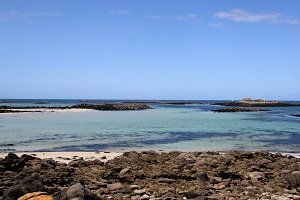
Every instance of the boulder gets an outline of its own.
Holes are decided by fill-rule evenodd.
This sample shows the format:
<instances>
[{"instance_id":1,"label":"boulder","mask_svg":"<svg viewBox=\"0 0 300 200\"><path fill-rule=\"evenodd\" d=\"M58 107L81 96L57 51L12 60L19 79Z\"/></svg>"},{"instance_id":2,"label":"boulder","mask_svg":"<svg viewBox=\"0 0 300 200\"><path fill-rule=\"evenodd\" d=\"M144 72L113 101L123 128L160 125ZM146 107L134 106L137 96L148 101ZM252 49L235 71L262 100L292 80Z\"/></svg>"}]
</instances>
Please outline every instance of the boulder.
<instances>
[{"instance_id":1,"label":"boulder","mask_svg":"<svg viewBox=\"0 0 300 200\"><path fill-rule=\"evenodd\" d=\"M84 200L85 193L83 184L77 183L68 188L68 191L67 189L66 194L67 200Z\"/></svg>"},{"instance_id":2,"label":"boulder","mask_svg":"<svg viewBox=\"0 0 300 200\"><path fill-rule=\"evenodd\" d=\"M20 183L11 187L5 191L3 195L3 199L8 200L15 200L24 195L25 194L35 192L43 191L44 189L43 183L42 182L39 176L36 175L34 176L27 177L20 181Z\"/></svg>"},{"instance_id":3,"label":"boulder","mask_svg":"<svg viewBox=\"0 0 300 200\"><path fill-rule=\"evenodd\" d=\"M199 172L197 174L197 180L199 188L206 189L204 188L208 188L209 184L209 179L207 175L207 173Z\"/></svg>"},{"instance_id":4,"label":"boulder","mask_svg":"<svg viewBox=\"0 0 300 200\"><path fill-rule=\"evenodd\" d=\"M285 179L287 182L288 189L289 188L296 188L300 187L300 171L293 171L293 172L287 175L286 175Z\"/></svg>"}]
</instances>

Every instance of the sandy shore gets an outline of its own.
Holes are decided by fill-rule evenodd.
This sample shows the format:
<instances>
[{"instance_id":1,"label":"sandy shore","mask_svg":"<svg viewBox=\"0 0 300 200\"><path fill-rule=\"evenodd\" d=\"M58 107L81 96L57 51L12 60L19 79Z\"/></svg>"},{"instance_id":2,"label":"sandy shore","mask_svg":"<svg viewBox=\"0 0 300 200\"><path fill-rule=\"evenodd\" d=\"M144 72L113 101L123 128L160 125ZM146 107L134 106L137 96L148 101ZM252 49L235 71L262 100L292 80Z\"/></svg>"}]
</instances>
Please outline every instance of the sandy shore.
<instances>
[{"instance_id":1,"label":"sandy shore","mask_svg":"<svg viewBox=\"0 0 300 200\"><path fill-rule=\"evenodd\" d=\"M99 161L105 162L114 158L122 155L124 153L118 152L16 152L15 154L20 157L24 154L32 155L33 156L43 159L52 159L59 162L68 163L71 161L82 159L86 161L97 160L101 160ZM286 156L290 155L296 158L300 158L300 153L282 153L282 155ZM8 154L9 153L0 153L0 158L5 158ZM226 152L224 152L220 154L226 154Z\"/></svg>"},{"instance_id":2,"label":"sandy shore","mask_svg":"<svg viewBox=\"0 0 300 200\"><path fill-rule=\"evenodd\" d=\"M33 112L57 112L61 113L68 112L81 112L94 111L90 109L77 108L61 109L56 108L52 109L51 107L51 109L45 108L33 108L27 109L28 108L24 109L8 109L14 111L19 111L16 113L30 112L28 113ZM15 113L0 113L3 114L17 114Z\"/></svg>"},{"instance_id":3,"label":"sandy shore","mask_svg":"<svg viewBox=\"0 0 300 200\"><path fill-rule=\"evenodd\" d=\"M86 161L95 160L99 160L103 162L105 162L114 158L118 156L122 155L122 153L116 152L17 152L16 155L20 157L24 154L26 154L34 156L43 159L48 159L50 158L56 161L65 163L69 163L70 161L82 159ZM0 158L5 158L5 156L9 153L0 153Z\"/></svg>"}]
</instances>

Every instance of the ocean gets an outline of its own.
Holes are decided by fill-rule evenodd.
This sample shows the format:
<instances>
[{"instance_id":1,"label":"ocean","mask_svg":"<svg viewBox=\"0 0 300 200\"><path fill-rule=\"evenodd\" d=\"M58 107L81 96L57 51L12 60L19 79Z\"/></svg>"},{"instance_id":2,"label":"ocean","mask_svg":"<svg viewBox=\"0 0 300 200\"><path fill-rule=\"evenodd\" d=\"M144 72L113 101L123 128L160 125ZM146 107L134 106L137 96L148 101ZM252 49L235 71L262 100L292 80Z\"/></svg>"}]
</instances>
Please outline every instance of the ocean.
<instances>
[{"instance_id":1,"label":"ocean","mask_svg":"<svg viewBox=\"0 0 300 200\"><path fill-rule=\"evenodd\" d=\"M18 113L0 114L0 151L101 151L118 151L141 150L171 151L175 150L184 151L220 151L239 150L254 151L265 150L277 152L300 152L300 118L291 116L293 114L300 114L300 107L268 107L269 112L240 113L215 113L210 110L222 107L210 104L222 101L211 101L203 100L204 104L169 105L154 103L148 104L154 109L137 111L104 111L64 112L28 113ZM102 103L120 103L127 100L69 100L43 99L33 100L29 99L23 100L16 100L0 99L0 105L17 106L64 106L85 103L97 104Z\"/></svg>"}]
</instances>

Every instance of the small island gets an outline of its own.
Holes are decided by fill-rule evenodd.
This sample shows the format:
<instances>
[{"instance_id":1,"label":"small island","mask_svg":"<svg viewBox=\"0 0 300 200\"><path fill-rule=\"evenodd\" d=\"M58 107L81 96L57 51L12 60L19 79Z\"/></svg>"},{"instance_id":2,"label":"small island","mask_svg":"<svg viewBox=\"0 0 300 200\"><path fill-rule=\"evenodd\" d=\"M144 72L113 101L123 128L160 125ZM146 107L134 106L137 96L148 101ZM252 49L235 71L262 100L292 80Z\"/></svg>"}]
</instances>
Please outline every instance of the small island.
<instances>
[{"instance_id":1,"label":"small island","mask_svg":"<svg viewBox=\"0 0 300 200\"><path fill-rule=\"evenodd\" d=\"M13 106L0 106L0 113L12 113L31 112L51 112L65 110L73 110L86 109L90 110L107 111L121 111L140 110L144 110L153 108L149 106L144 104L80 104L72 106L57 107L59 106L54 107L40 106L27 106L23 107Z\"/></svg>"},{"instance_id":2,"label":"small island","mask_svg":"<svg viewBox=\"0 0 300 200\"><path fill-rule=\"evenodd\" d=\"M239 101L224 102L218 103L216 103L213 105L229 106L249 107L285 107L296 106L300 106L300 104L286 103L287 102L277 101L268 101L261 99L257 99L245 98Z\"/></svg>"}]
</instances>

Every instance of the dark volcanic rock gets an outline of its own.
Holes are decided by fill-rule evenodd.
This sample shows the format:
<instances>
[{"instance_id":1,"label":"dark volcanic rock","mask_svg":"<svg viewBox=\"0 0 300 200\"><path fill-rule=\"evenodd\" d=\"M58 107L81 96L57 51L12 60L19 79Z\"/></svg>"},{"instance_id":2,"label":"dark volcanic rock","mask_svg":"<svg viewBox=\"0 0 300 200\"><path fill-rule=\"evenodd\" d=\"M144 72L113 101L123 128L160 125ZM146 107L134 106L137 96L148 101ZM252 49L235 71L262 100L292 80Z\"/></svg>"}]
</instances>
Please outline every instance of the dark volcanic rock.
<instances>
[{"instance_id":1,"label":"dark volcanic rock","mask_svg":"<svg viewBox=\"0 0 300 200\"><path fill-rule=\"evenodd\" d=\"M3 197L4 200L15 200L27 193L42 191L43 191L44 187L41 178L38 176L29 176L20 181L19 184L14 185L4 192Z\"/></svg>"},{"instance_id":2,"label":"dark volcanic rock","mask_svg":"<svg viewBox=\"0 0 300 200\"><path fill-rule=\"evenodd\" d=\"M20 110L16 110L4 109L0 109L0 113L17 113L32 112L43 112L41 111L32 111Z\"/></svg>"},{"instance_id":3,"label":"dark volcanic rock","mask_svg":"<svg viewBox=\"0 0 300 200\"><path fill-rule=\"evenodd\" d=\"M300 117L300 114L292 114L294 115L290 115L296 117Z\"/></svg>"},{"instance_id":4,"label":"dark volcanic rock","mask_svg":"<svg viewBox=\"0 0 300 200\"><path fill-rule=\"evenodd\" d=\"M20 171L23 167L24 166L20 163L20 159L16 154L10 153L5 157L5 159L0 161L0 172L5 171L9 171L7 170L14 171Z\"/></svg>"},{"instance_id":5,"label":"dark volcanic rock","mask_svg":"<svg viewBox=\"0 0 300 200\"><path fill-rule=\"evenodd\" d=\"M94 104L81 104L73 106L70 108L78 108L89 109L105 111L114 110L142 110L149 109L152 107L142 104L98 104L100 105Z\"/></svg>"},{"instance_id":6,"label":"dark volcanic rock","mask_svg":"<svg viewBox=\"0 0 300 200\"><path fill-rule=\"evenodd\" d=\"M230 108L216 109L211 111L216 112L258 112L265 111L269 111L269 110L254 108L250 108L236 107L232 107L234 108Z\"/></svg>"}]
</instances>

